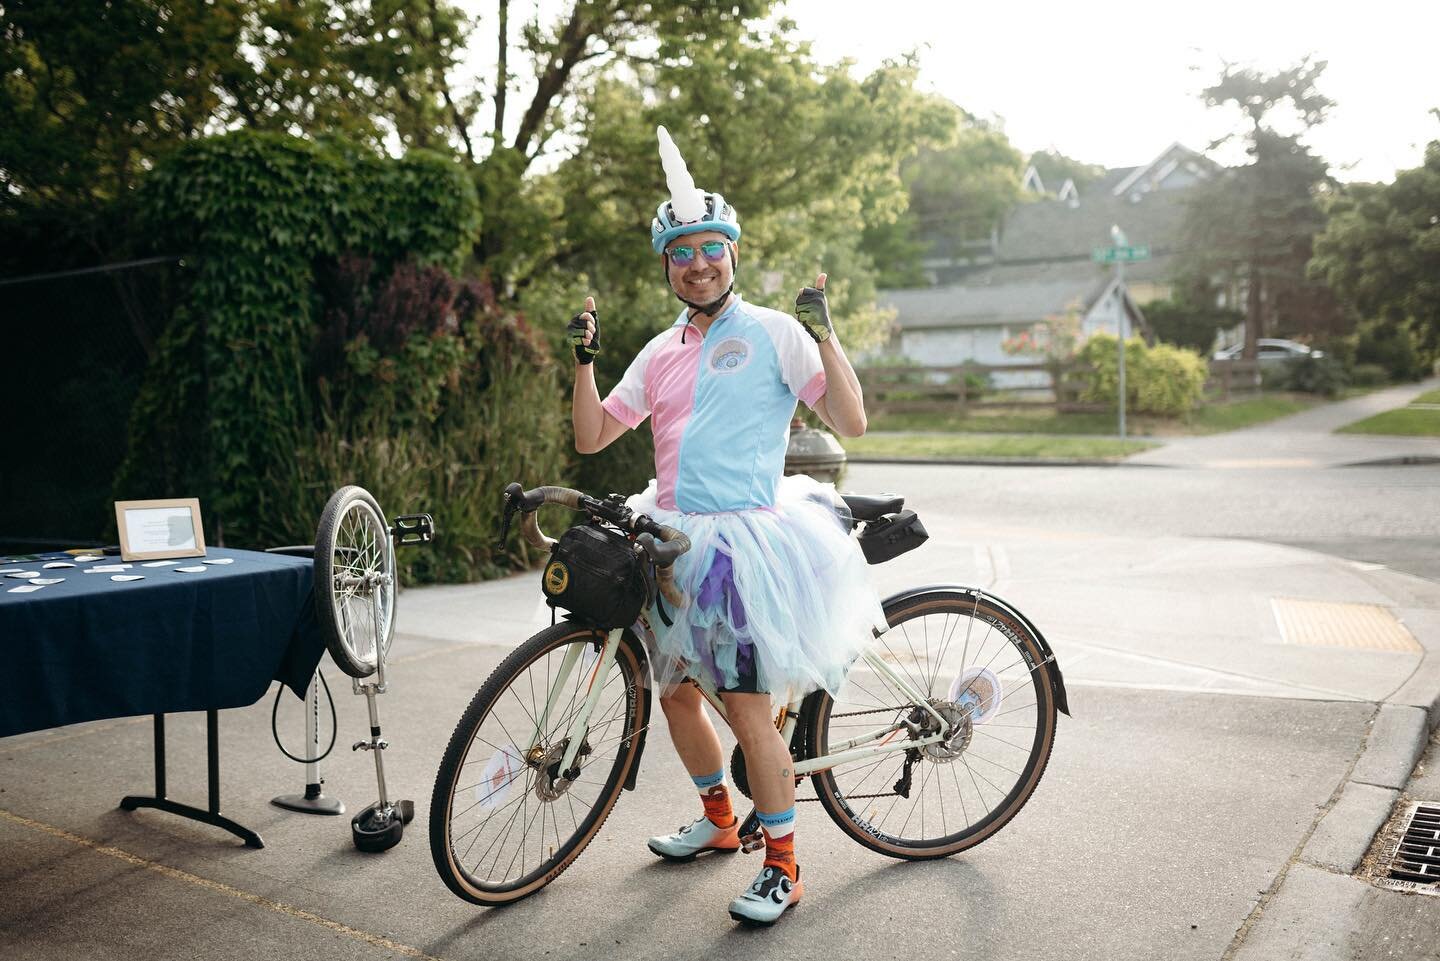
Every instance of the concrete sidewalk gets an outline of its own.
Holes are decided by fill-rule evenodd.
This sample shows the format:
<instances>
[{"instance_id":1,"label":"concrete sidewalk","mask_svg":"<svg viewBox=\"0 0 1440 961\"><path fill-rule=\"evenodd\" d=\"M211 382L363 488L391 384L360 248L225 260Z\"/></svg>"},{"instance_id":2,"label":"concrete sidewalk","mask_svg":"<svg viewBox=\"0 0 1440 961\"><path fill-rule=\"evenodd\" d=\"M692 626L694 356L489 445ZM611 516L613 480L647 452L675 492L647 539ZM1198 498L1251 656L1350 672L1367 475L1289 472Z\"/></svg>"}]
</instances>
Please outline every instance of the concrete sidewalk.
<instances>
[{"instance_id":1,"label":"concrete sidewalk","mask_svg":"<svg viewBox=\"0 0 1440 961\"><path fill-rule=\"evenodd\" d=\"M1129 457L1124 463L1138 465L1214 468L1334 467L1414 459L1440 462L1440 438L1333 433L1339 428L1378 413L1402 407L1423 393L1440 388L1440 378L1419 383L1392 387L1347 400L1322 405L1303 412L1253 427L1202 437L1181 438L1165 441L1161 447Z\"/></svg>"},{"instance_id":2,"label":"concrete sidewalk","mask_svg":"<svg viewBox=\"0 0 1440 961\"><path fill-rule=\"evenodd\" d=\"M1052 763L1032 802L1006 829L969 853L939 862L900 864L858 850L809 805L802 805L808 902L768 933L735 930L723 908L756 865L744 858L678 870L654 861L641 839L687 819L694 797L662 729L653 730L640 780L575 866L542 893L502 912L479 909L452 898L436 878L425 837L431 785L443 746L470 697L503 654L548 619L535 572L491 583L406 590L401 596L392 689L381 701L392 794L416 800L417 816L400 847L365 857L351 849L347 819L306 818L268 806L269 797L299 790L302 769L282 760L269 739L269 702L223 715L224 812L263 833L267 849L248 851L220 832L154 812L116 812L119 795L148 788L150 761L148 718L100 722L0 740L0 957L20 959L121 958L590 958L945 957L1084 959L1377 958L1440 959L1440 900L1380 891L1352 875L1403 788L1440 713L1440 585L1373 565L1245 540L1116 537L975 526L920 492L909 498L933 535L924 548L871 570L882 594L919 583L958 582L992 590L1029 615L1052 643L1069 688L1074 717L1062 718ZM172 724L171 793L196 802L204 797L199 717ZM368 756L339 751L324 763L328 791L358 811L376 791ZM343 743L364 736L363 706L331 672ZM293 750L299 734L299 706L286 695L280 725ZM1386 944L1356 944L1355 928L1400 937ZM856 489L872 481L857 467Z\"/></svg>"}]
</instances>

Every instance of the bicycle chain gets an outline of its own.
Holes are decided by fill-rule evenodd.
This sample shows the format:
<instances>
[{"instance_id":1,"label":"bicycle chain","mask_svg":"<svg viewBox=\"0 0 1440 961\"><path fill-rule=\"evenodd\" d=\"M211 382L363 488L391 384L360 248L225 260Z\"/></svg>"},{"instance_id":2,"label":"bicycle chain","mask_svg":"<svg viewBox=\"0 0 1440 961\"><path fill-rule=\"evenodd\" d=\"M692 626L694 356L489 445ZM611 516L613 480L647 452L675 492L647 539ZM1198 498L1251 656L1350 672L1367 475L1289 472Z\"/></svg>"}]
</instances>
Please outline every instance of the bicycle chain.
<instances>
[{"instance_id":1,"label":"bicycle chain","mask_svg":"<svg viewBox=\"0 0 1440 961\"><path fill-rule=\"evenodd\" d=\"M882 708L873 710L838 713L830 714L831 718L860 716L884 713L900 713L904 708ZM856 795L844 795L845 800L881 799L894 797L898 794L893 791L887 793ZM817 802L822 800L818 797L796 797L795 802Z\"/></svg>"}]
</instances>

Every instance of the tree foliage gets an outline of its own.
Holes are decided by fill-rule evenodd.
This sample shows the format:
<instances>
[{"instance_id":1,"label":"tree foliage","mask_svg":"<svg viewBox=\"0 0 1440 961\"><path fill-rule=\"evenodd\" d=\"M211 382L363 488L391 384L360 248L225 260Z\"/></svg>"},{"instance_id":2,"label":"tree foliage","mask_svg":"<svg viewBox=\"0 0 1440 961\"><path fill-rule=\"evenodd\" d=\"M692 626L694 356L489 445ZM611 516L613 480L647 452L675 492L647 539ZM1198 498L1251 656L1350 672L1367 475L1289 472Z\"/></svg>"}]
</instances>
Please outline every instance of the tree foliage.
<instances>
[{"instance_id":1,"label":"tree foliage","mask_svg":"<svg viewBox=\"0 0 1440 961\"><path fill-rule=\"evenodd\" d=\"M1188 256L1183 272L1202 277L1219 277L1223 288L1244 293L1246 325L1246 357L1255 357L1257 339L1266 335L1334 333L1339 317L1327 290L1311 281L1305 273L1313 238L1325 225L1318 197L1331 187L1327 164L1300 141L1302 135L1277 131L1278 111L1285 108L1304 131L1321 122L1332 102L1318 91L1317 83L1327 64L1306 60L1293 67L1270 74L1228 65L1219 81L1203 92L1207 105L1238 110L1246 126L1243 136L1251 163L1228 170L1193 191L1186 222Z\"/></svg>"},{"instance_id":2,"label":"tree foliage","mask_svg":"<svg viewBox=\"0 0 1440 961\"><path fill-rule=\"evenodd\" d=\"M131 451L117 485L122 496L181 489L205 491L210 517L250 544L271 533L265 525L291 489L283 481L298 439L314 417L305 362L316 327L317 265L350 250L368 251L385 276L404 259L456 269L479 223L475 194L456 165L443 156L416 151L399 161L340 143L319 144L277 134L240 132L197 142L170 155L147 179L140 201L141 225L157 244L171 244L190 253L194 264L184 301L163 336L133 412Z\"/></svg>"},{"instance_id":3,"label":"tree foliage","mask_svg":"<svg viewBox=\"0 0 1440 961\"><path fill-rule=\"evenodd\" d=\"M1070 157L1056 150L1049 149L1033 152L1026 162L1034 166L1047 190L1052 194L1058 191L1067 180L1072 180L1079 191L1104 176L1106 169L1103 165L1089 164Z\"/></svg>"},{"instance_id":4,"label":"tree foliage","mask_svg":"<svg viewBox=\"0 0 1440 961\"><path fill-rule=\"evenodd\" d=\"M908 209L894 220L878 218L866 227L863 247L876 261L882 285L890 287L922 286L925 281L919 265L926 253L962 257L968 246L987 243L1002 216L1020 198L1021 156L1001 130L974 118L952 102L933 96L924 99L945 125L942 137L921 146L900 168L908 195Z\"/></svg>"},{"instance_id":5,"label":"tree foliage","mask_svg":"<svg viewBox=\"0 0 1440 961\"><path fill-rule=\"evenodd\" d=\"M790 310L797 291L822 269L830 272L829 299L846 344L860 349L882 337L888 318L874 310L875 271L862 242L866 225L900 217L908 201L900 163L918 144L944 136L953 109L915 93L915 65L907 60L888 64L859 79L846 64L823 66L783 25L777 30L750 30L736 42L714 42L691 47L687 63L654 62L599 80L578 104L577 124L587 135L571 159L543 177L532 177L511 205L530 205L541 252L532 258L531 272L517 281L526 315L560 320L577 311L586 295L595 295L607 335L605 353L597 365L603 393L646 339L669 323L680 309L649 242L649 222L668 193L657 155L655 125L665 124L675 137L698 185L721 192L738 210L742 228L736 289L751 301ZM623 489L649 476L648 438L636 437L585 463L586 475L608 489ZM726 83L695 83L695 76L726 76Z\"/></svg>"},{"instance_id":6,"label":"tree foliage","mask_svg":"<svg viewBox=\"0 0 1440 961\"><path fill-rule=\"evenodd\" d=\"M1399 173L1391 185L1359 184L1348 187L1332 202L1327 229L1316 239L1312 273L1325 281L1345 303L1361 315L1398 328L1414 328L1428 352L1440 352L1440 140L1429 143L1422 166Z\"/></svg>"},{"instance_id":7,"label":"tree foliage","mask_svg":"<svg viewBox=\"0 0 1440 961\"><path fill-rule=\"evenodd\" d=\"M444 76L456 63L466 38L465 19L454 6L438 0L217 0L204 4L122 0L98 5L84 0L17 0L0 9L0 205L23 209L58 202L72 210L125 196L144 172L178 144L237 127L294 133L339 134L378 147L392 134L405 146L445 147L452 126L446 108Z\"/></svg>"},{"instance_id":8,"label":"tree foliage","mask_svg":"<svg viewBox=\"0 0 1440 961\"><path fill-rule=\"evenodd\" d=\"M1244 320L1244 315L1237 310L1215 306L1211 298L1188 298L1182 294L1173 299L1153 301L1144 306L1145 319L1160 341L1207 354L1215 343L1217 331L1232 328Z\"/></svg>"}]
</instances>

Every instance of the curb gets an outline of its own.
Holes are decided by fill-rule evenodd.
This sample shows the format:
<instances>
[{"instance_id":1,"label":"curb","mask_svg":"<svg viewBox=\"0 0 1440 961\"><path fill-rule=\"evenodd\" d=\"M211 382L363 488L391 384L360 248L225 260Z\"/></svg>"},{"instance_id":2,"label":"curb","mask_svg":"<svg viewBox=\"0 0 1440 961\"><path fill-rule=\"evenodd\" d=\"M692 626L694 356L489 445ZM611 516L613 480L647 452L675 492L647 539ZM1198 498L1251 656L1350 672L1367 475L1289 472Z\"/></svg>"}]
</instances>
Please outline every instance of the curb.
<instances>
[{"instance_id":1,"label":"curb","mask_svg":"<svg viewBox=\"0 0 1440 961\"><path fill-rule=\"evenodd\" d=\"M1440 464L1440 456L1434 455L1401 455L1399 456L1389 457L1345 463L1336 466L1344 468L1357 467L1415 466L1424 466Z\"/></svg>"},{"instance_id":2,"label":"curb","mask_svg":"<svg viewBox=\"0 0 1440 961\"><path fill-rule=\"evenodd\" d=\"M1423 753L1434 725L1435 714L1423 707L1387 702L1380 704L1360 754L1334 805L1324 814L1301 853L1302 859L1327 870L1352 875L1370 848L1378 831L1388 821L1395 803ZM1429 701L1440 704L1440 671L1431 671L1428 679Z\"/></svg>"}]
</instances>

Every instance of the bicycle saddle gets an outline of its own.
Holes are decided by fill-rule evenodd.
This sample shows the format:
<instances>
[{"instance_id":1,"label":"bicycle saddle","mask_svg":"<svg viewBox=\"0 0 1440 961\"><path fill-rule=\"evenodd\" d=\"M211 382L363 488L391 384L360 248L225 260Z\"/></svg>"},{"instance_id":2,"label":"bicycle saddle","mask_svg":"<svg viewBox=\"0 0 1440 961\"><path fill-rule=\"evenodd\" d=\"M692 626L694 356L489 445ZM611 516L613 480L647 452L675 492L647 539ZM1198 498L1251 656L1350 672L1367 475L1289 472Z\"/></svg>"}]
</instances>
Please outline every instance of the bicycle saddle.
<instances>
[{"instance_id":1,"label":"bicycle saddle","mask_svg":"<svg viewBox=\"0 0 1440 961\"><path fill-rule=\"evenodd\" d=\"M843 499L856 520L874 520L886 514L898 512L904 505L903 495L883 494L879 495L841 494Z\"/></svg>"}]
</instances>

